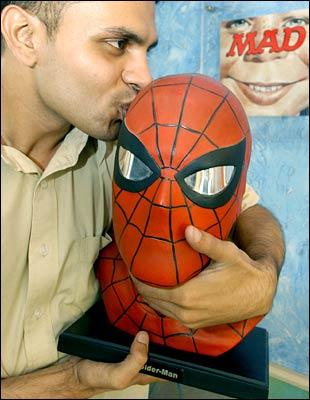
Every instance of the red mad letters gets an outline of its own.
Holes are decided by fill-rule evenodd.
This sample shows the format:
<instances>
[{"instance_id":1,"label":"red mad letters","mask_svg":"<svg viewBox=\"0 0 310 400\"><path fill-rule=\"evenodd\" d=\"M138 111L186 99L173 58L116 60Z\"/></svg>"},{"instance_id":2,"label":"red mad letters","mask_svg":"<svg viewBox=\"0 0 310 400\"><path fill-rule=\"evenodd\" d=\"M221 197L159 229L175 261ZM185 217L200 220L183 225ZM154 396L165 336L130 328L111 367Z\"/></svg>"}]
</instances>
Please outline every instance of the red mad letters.
<instances>
[{"instance_id":1,"label":"red mad letters","mask_svg":"<svg viewBox=\"0 0 310 400\"><path fill-rule=\"evenodd\" d=\"M246 55L251 55L262 54L265 48L270 48L269 53L273 52L278 53L284 51L288 52L293 51L300 47L303 43L305 39L306 35L306 31L304 27L300 26L296 26L291 28L284 28L284 36L282 44L279 44L277 38L278 29L268 30L264 31L264 35L261 41L256 48L255 38L258 32L250 32L246 34L244 40L244 34L233 34L233 42L229 51L226 55L228 57L235 56L235 48L237 48L238 54L240 57L244 52L247 48ZM297 33L298 37L294 44L291 43L291 37L294 32Z\"/></svg>"}]
</instances>

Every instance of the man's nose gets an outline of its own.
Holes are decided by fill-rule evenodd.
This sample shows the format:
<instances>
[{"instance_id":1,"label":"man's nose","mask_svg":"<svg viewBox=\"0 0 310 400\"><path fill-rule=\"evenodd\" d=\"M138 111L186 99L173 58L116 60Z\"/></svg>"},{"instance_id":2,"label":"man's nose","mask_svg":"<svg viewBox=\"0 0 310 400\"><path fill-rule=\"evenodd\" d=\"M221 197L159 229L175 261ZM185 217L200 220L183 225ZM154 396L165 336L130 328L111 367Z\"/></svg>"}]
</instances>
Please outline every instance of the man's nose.
<instances>
[{"instance_id":1,"label":"man's nose","mask_svg":"<svg viewBox=\"0 0 310 400\"><path fill-rule=\"evenodd\" d=\"M145 87L152 81L152 77L148 63L146 55L136 59L132 62L127 64L122 74L122 78L124 82L137 92L138 92Z\"/></svg>"}]
</instances>

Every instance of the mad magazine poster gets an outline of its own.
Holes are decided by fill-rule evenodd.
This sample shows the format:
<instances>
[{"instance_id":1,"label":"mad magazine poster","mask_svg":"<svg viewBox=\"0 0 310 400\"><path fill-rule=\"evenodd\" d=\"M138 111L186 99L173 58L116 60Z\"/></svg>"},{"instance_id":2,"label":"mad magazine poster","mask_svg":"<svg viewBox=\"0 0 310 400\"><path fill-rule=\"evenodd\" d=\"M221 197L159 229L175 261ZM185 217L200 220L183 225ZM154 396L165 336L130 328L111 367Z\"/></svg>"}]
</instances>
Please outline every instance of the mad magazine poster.
<instances>
[{"instance_id":1,"label":"mad magazine poster","mask_svg":"<svg viewBox=\"0 0 310 400\"><path fill-rule=\"evenodd\" d=\"M274 14L224 21L221 25L221 41L220 64L221 81L238 97L249 116L290 116L309 115L309 10L305 9L278 14Z\"/></svg>"}]
</instances>

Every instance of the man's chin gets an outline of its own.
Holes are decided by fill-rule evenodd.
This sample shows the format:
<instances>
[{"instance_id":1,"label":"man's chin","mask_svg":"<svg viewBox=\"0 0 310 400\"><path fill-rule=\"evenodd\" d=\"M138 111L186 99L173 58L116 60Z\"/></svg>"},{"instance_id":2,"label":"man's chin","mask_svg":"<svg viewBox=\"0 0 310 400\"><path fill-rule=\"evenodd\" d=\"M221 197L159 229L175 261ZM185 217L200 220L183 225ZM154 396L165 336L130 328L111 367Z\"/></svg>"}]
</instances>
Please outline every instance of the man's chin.
<instances>
[{"instance_id":1,"label":"man's chin","mask_svg":"<svg viewBox=\"0 0 310 400\"><path fill-rule=\"evenodd\" d=\"M114 120L110 122L108 126L106 126L102 129L97 129L96 132L89 133L89 135L99 140L104 141L115 141L118 137L120 129L122 122L122 120L118 119L119 120Z\"/></svg>"},{"instance_id":2,"label":"man's chin","mask_svg":"<svg viewBox=\"0 0 310 400\"><path fill-rule=\"evenodd\" d=\"M110 138L106 140L116 140L118 137L120 129L122 124L122 120L120 119L116 119L118 120L114 120L110 123L107 133L107 137L109 137Z\"/></svg>"}]
</instances>

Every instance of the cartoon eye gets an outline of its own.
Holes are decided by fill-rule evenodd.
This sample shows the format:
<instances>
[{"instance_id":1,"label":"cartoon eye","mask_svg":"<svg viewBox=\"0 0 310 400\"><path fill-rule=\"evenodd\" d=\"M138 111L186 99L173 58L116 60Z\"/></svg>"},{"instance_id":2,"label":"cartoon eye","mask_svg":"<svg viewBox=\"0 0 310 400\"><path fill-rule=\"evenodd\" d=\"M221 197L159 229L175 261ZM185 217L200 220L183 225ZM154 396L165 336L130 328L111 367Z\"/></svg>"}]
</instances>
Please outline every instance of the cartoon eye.
<instances>
[{"instance_id":1,"label":"cartoon eye","mask_svg":"<svg viewBox=\"0 0 310 400\"><path fill-rule=\"evenodd\" d=\"M232 20L227 22L226 24L226 28L236 30L245 30L251 27L251 21L246 19L239 19L235 20Z\"/></svg>"},{"instance_id":2,"label":"cartoon eye","mask_svg":"<svg viewBox=\"0 0 310 400\"><path fill-rule=\"evenodd\" d=\"M226 166L219 166L206 169L198 171L195 173L190 175L184 179L185 183L193 190L198 193L204 195L213 195L218 193L225 189L229 184L232 178L234 173L235 167L231 165Z\"/></svg>"},{"instance_id":3,"label":"cartoon eye","mask_svg":"<svg viewBox=\"0 0 310 400\"><path fill-rule=\"evenodd\" d=\"M150 168L134 154L121 146L119 148L119 163L120 171L123 176L124 177L129 180L136 181L140 181L150 177L153 173Z\"/></svg>"},{"instance_id":4,"label":"cartoon eye","mask_svg":"<svg viewBox=\"0 0 310 400\"><path fill-rule=\"evenodd\" d=\"M308 25L309 22L307 18L299 18L295 17L297 18L292 18L288 19L284 24L283 22L283 27L289 27L300 26L304 26Z\"/></svg>"}]
</instances>

